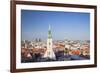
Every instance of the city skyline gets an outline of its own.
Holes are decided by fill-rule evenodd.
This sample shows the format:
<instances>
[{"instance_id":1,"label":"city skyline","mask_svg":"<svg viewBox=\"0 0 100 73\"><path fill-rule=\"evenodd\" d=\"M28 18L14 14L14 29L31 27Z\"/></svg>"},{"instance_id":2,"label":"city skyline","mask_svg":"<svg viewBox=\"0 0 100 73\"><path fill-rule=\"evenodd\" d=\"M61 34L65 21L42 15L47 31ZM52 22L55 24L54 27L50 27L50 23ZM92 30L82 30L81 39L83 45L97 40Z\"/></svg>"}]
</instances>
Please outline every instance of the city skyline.
<instances>
[{"instance_id":1,"label":"city skyline","mask_svg":"<svg viewBox=\"0 0 100 73\"><path fill-rule=\"evenodd\" d=\"M32 40L36 38L40 38L44 40L46 40L48 36L47 36L49 25L51 25L52 36L54 40L72 39L73 40L90 40L90 14L88 13L71 12L64 12L48 11L44 11L28 10L21 10L21 28L22 40Z\"/></svg>"}]
</instances>

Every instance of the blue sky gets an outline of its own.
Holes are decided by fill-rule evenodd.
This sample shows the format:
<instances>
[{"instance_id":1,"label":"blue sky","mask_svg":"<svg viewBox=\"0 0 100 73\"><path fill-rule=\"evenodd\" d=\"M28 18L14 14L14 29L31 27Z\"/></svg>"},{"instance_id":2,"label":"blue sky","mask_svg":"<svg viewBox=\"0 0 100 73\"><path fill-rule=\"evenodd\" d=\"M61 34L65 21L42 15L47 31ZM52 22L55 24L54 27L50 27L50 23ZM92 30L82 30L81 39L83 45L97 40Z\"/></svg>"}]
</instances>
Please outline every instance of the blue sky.
<instances>
[{"instance_id":1,"label":"blue sky","mask_svg":"<svg viewBox=\"0 0 100 73\"><path fill-rule=\"evenodd\" d=\"M48 29L50 24L51 26L52 36L54 40L62 40L66 39L75 40L89 40L90 38L90 15L89 13L69 12L64 12L48 11L44 11L28 10L21 10L21 34L22 40L33 40L37 38L41 38L41 39L45 40L47 39Z\"/></svg>"}]
</instances>

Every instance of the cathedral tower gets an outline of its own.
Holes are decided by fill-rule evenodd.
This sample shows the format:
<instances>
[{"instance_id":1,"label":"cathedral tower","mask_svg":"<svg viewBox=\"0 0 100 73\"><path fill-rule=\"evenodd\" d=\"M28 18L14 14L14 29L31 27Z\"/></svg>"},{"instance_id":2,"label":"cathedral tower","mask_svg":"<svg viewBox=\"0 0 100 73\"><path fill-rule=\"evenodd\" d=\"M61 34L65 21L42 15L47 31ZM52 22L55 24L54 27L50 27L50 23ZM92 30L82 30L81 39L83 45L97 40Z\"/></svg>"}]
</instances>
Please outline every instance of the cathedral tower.
<instances>
[{"instance_id":1,"label":"cathedral tower","mask_svg":"<svg viewBox=\"0 0 100 73\"><path fill-rule=\"evenodd\" d=\"M48 35L47 42L47 49L44 55L45 58L55 59L55 54L52 47L52 35L51 30L51 26L49 25Z\"/></svg>"}]
</instances>

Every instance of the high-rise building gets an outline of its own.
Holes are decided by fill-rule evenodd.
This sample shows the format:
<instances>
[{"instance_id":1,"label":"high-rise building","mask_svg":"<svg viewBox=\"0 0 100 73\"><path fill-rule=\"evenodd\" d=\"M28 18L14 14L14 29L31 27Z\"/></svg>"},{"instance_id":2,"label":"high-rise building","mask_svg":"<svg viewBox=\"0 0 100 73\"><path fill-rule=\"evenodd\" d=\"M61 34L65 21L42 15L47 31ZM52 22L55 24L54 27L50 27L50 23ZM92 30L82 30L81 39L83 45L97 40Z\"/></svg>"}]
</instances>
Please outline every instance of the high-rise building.
<instances>
[{"instance_id":1,"label":"high-rise building","mask_svg":"<svg viewBox=\"0 0 100 73\"><path fill-rule=\"evenodd\" d=\"M55 54L52 47L52 35L51 30L51 26L49 25L48 35L47 42L47 49L44 55L45 58L55 59Z\"/></svg>"},{"instance_id":2,"label":"high-rise building","mask_svg":"<svg viewBox=\"0 0 100 73\"><path fill-rule=\"evenodd\" d=\"M28 44L27 46L26 40L22 41L24 42L24 48L26 48L27 50Z\"/></svg>"}]
</instances>

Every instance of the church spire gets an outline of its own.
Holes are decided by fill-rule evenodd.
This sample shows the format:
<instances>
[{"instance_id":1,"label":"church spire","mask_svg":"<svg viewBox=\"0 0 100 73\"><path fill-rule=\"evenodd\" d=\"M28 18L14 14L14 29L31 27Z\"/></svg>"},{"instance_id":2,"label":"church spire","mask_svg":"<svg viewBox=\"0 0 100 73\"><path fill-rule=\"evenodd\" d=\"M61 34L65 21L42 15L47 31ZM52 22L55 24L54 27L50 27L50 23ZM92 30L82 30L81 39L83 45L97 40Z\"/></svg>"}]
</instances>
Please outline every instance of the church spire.
<instances>
[{"instance_id":1,"label":"church spire","mask_svg":"<svg viewBox=\"0 0 100 73\"><path fill-rule=\"evenodd\" d=\"M49 23L49 30L51 30L51 25Z\"/></svg>"},{"instance_id":2,"label":"church spire","mask_svg":"<svg viewBox=\"0 0 100 73\"><path fill-rule=\"evenodd\" d=\"M49 24L48 36L48 38L52 38L51 27Z\"/></svg>"},{"instance_id":3,"label":"church spire","mask_svg":"<svg viewBox=\"0 0 100 73\"><path fill-rule=\"evenodd\" d=\"M53 50L52 35L51 30L51 26L49 25L48 33L47 44L47 49L44 55L44 58L47 58L55 60L56 59L55 54Z\"/></svg>"}]
</instances>

